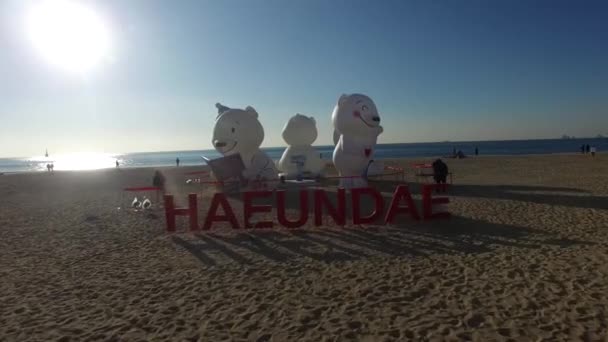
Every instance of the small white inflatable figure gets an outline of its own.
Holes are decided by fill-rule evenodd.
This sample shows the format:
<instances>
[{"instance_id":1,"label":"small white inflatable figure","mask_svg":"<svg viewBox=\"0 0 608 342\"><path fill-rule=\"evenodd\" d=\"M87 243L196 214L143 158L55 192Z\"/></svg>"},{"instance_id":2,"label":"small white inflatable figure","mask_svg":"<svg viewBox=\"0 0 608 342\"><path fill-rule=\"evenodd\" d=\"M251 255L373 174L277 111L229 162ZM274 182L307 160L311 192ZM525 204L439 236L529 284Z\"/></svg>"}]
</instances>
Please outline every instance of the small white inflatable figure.
<instances>
[{"instance_id":1,"label":"small white inflatable figure","mask_svg":"<svg viewBox=\"0 0 608 342\"><path fill-rule=\"evenodd\" d=\"M366 173L372 160L378 136L384 131L380 124L380 118L374 103L368 96L360 94L341 95L332 115L332 121L335 129L334 136L339 137L333 155L333 162L340 176L353 178L340 178L340 186L346 188L358 188L367 187Z\"/></svg>"},{"instance_id":2,"label":"small white inflatable figure","mask_svg":"<svg viewBox=\"0 0 608 342\"><path fill-rule=\"evenodd\" d=\"M288 145L279 162L279 168L286 179L295 179L299 177L316 177L321 171L323 167L322 161L318 152L310 145L317 139L317 134L316 122L313 117L307 117L300 114L295 114L286 124L282 133L282 137Z\"/></svg>"},{"instance_id":3,"label":"small white inflatable figure","mask_svg":"<svg viewBox=\"0 0 608 342\"><path fill-rule=\"evenodd\" d=\"M217 151L226 156L239 153L245 166L242 176L249 182L253 181L278 180L278 172L273 160L264 153L259 148L264 138L264 130L258 119L258 114L255 109L249 106L244 109L234 109L226 107L218 103L216 105L218 112L213 133L212 143ZM274 187L276 184L257 183L264 187Z\"/></svg>"}]
</instances>

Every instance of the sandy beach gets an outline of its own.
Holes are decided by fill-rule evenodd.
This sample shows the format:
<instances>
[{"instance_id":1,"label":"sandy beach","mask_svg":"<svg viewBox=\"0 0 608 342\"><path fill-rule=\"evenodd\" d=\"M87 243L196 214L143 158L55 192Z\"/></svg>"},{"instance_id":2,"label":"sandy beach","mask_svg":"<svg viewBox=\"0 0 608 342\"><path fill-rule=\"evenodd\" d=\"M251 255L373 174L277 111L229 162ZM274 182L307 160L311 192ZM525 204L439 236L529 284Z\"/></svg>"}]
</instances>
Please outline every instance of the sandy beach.
<instances>
[{"instance_id":1,"label":"sandy beach","mask_svg":"<svg viewBox=\"0 0 608 342\"><path fill-rule=\"evenodd\" d=\"M568 154L533 156L488 156L446 161L454 175L454 185L450 190L452 219L422 222L404 219L392 226L358 226L313 228L234 231L221 224L209 232L166 234L162 210L135 212L127 207L133 197L120 191L127 186L151 186L154 169L131 169L1 175L0 182L0 341L163 340L211 341L363 341L450 340L509 341L604 340L608 335L608 154L588 155ZM184 172L201 168L165 168L168 190L183 202L188 192L201 190L198 184L186 184ZM411 165L425 160L404 159L391 161L408 169L406 179L414 194L420 194ZM372 183L389 194L396 182L388 180ZM204 190L199 212L206 212L212 192ZM230 199L242 224L242 205L238 198ZM185 230L187 219L179 219L178 226Z\"/></svg>"}]
</instances>

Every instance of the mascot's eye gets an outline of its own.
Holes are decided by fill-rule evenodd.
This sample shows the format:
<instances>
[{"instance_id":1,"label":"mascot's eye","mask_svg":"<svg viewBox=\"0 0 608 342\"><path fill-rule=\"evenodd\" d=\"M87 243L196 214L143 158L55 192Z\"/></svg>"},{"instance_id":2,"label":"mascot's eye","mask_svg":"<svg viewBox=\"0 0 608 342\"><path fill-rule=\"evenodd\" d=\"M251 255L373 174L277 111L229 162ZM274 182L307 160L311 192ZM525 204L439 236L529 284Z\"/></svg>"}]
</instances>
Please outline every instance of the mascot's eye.
<instances>
[{"instance_id":1,"label":"mascot's eye","mask_svg":"<svg viewBox=\"0 0 608 342\"><path fill-rule=\"evenodd\" d=\"M369 108L365 105L363 105L362 108L363 111L367 111L368 109Z\"/></svg>"},{"instance_id":2,"label":"mascot's eye","mask_svg":"<svg viewBox=\"0 0 608 342\"><path fill-rule=\"evenodd\" d=\"M235 132L235 128L233 127L231 130L232 134L233 133Z\"/></svg>"}]
</instances>

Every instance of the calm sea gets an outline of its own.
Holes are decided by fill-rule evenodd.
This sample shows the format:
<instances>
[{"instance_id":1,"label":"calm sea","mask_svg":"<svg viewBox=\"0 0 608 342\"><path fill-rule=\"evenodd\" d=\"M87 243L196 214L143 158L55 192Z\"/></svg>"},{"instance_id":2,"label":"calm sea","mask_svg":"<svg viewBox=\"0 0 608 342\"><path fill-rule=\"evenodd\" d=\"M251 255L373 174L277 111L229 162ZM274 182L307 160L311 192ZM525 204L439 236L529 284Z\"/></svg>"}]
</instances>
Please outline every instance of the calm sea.
<instances>
[{"instance_id":1,"label":"calm sea","mask_svg":"<svg viewBox=\"0 0 608 342\"><path fill-rule=\"evenodd\" d=\"M378 145L375 154L375 158L426 157L436 157L450 155L454 149L461 150L468 155L472 155L477 146L481 155L511 155L565 153L580 153L580 145L587 144L596 147L598 151L608 151L608 138L595 138L591 139L570 139L536 140L458 142L387 144ZM0 172L10 172L45 171L48 163L53 160L56 170L80 170L110 168L115 167L115 161L119 161L121 167L147 167L170 166L175 165L175 159L180 158L180 165L204 165L201 156L216 158L220 156L215 150L200 150L194 151L156 152L119 154L88 154L52 155L48 157L14 158L8 158L0 159ZM276 160L280 159L285 147L264 148L270 157ZM315 146L323 158L329 160L333 151L333 146Z\"/></svg>"}]
</instances>

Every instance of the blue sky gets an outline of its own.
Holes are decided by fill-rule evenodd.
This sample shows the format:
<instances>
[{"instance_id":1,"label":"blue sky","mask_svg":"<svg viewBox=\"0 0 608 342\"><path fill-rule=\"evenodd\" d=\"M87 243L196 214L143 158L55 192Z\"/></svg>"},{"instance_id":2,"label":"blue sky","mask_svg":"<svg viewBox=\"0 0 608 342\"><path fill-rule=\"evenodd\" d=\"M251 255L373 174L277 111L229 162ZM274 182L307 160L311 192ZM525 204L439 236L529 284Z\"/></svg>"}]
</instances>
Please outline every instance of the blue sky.
<instances>
[{"instance_id":1,"label":"blue sky","mask_svg":"<svg viewBox=\"0 0 608 342\"><path fill-rule=\"evenodd\" d=\"M264 146L284 146L280 133L285 122L296 112L316 117L320 134L316 144L331 143L331 111L341 93L361 92L373 97L380 112L384 129L379 142L552 138L566 134L578 136L608 135L608 1L482 1L234 0L210 1L102 0L86 2L105 18L111 31L112 57L88 74L76 76L54 68L38 56L25 36L23 18L32 1L5 0L0 6L0 157L38 155L47 147L56 152L122 152L211 148L210 137L214 121L216 101L232 107L255 106L266 131Z\"/></svg>"}]
</instances>

